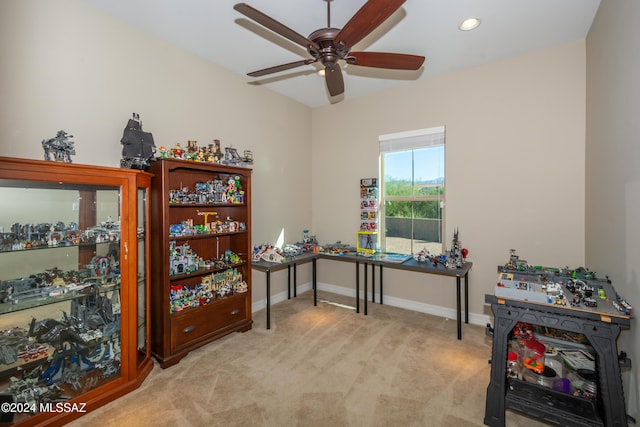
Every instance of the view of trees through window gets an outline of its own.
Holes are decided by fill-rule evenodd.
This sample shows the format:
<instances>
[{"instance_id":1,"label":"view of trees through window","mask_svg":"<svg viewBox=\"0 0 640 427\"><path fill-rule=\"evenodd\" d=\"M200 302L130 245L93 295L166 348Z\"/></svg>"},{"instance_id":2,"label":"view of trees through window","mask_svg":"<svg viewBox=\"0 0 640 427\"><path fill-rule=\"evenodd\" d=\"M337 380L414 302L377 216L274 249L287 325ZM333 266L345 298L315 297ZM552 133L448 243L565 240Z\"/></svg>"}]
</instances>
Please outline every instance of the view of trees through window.
<instances>
[{"instance_id":1,"label":"view of trees through window","mask_svg":"<svg viewBox=\"0 0 640 427\"><path fill-rule=\"evenodd\" d=\"M384 251L411 254L426 248L432 253L438 254L442 253L443 218L445 189L444 170L444 144L401 150L381 152L382 202L384 209L382 217L382 243Z\"/></svg>"}]
</instances>

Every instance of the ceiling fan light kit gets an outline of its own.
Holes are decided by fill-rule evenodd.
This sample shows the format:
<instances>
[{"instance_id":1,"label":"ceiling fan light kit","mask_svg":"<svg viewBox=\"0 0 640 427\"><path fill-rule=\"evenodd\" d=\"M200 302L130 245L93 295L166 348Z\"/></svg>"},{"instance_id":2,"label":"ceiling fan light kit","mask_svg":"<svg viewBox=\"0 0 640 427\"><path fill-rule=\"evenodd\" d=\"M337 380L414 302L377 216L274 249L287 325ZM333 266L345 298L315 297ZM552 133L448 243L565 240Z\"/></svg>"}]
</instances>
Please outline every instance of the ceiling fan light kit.
<instances>
[{"instance_id":1,"label":"ceiling fan light kit","mask_svg":"<svg viewBox=\"0 0 640 427\"><path fill-rule=\"evenodd\" d=\"M311 58L266 68L248 73L250 77L258 77L318 62L324 67L324 76L328 92L333 97L344 94L344 81L339 61L343 60L348 64L359 66L400 70L418 70L424 62L424 56L378 52L350 52L351 48L374 30L399 9L406 0L369 0L356 12L342 29L330 27L330 6L331 0L326 0L327 4L327 27L315 30L309 36L305 37L279 22L245 3L239 3L234 6L235 10L241 13L259 24L306 49Z\"/></svg>"}]
</instances>

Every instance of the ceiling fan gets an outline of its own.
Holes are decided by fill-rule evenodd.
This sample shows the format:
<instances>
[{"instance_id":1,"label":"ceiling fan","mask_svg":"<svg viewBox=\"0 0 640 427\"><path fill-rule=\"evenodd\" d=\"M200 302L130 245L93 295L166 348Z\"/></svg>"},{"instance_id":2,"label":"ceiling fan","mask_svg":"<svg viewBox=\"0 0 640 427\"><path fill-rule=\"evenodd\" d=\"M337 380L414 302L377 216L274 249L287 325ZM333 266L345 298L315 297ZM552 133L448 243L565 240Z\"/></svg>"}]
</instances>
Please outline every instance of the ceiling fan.
<instances>
[{"instance_id":1,"label":"ceiling fan","mask_svg":"<svg viewBox=\"0 0 640 427\"><path fill-rule=\"evenodd\" d=\"M352 47L374 30L395 12L407 0L368 0L353 16L342 29L332 28L330 22L330 4L332 0L326 0L327 4L327 27L316 30L307 37L303 36L279 22L245 3L239 3L234 6L235 10L274 32L306 48L311 58L271 67L248 73L250 77L258 77L318 62L324 66L326 86L331 96L336 96L344 93L344 82L341 68L338 61L343 60L348 64L360 66L401 70L416 70L420 68L425 60L425 56L378 52L350 52Z\"/></svg>"}]
</instances>

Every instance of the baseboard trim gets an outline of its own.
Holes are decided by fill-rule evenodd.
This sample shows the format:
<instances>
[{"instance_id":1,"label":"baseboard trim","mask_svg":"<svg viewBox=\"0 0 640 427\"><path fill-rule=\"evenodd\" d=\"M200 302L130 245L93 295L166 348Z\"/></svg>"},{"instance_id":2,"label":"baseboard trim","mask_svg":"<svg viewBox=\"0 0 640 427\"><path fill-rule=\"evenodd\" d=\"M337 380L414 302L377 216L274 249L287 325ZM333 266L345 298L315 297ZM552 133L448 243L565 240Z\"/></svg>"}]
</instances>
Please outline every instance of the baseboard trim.
<instances>
[{"instance_id":1,"label":"baseboard trim","mask_svg":"<svg viewBox=\"0 0 640 427\"><path fill-rule=\"evenodd\" d=\"M456 310L450 308L384 295L384 302L385 305L406 309L450 319L456 319ZM352 289L327 283L319 282L317 284L318 290L355 298L355 289ZM482 326L490 323L491 319L488 315L473 313L469 313L469 323ZM287 300L287 292L285 291L271 296L271 305ZM252 303L252 313L266 308L266 298ZM312 290L312 283L308 282L297 286L297 294L300 294ZM371 301L371 291L367 296L367 300ZM379 301L380 295L376 293L376 301Z\"/></svg>"}]
</instances>

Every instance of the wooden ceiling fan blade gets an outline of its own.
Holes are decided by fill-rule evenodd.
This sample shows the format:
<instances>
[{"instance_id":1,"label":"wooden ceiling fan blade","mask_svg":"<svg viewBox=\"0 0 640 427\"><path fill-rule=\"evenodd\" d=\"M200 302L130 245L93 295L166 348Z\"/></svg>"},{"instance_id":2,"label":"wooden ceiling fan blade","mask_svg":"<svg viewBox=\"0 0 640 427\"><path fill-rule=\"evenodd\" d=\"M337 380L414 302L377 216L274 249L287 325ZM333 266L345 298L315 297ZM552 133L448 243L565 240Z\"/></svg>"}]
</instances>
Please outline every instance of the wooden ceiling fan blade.
<instances>
[{"instance_id":1,"label":"wooden ceiling fan blade","mask_svg":"<svg viewBox=\"0 0 640 427\"><path fill-rule=\"evenodd\" d=\"M347 63L360 66L391 69L404 70L417 70L422 66L425 60L424 56L391 53L375 52L351 52L346 59Z\"/></svg>"},{"instance_id":2,"label":"wooden ceiling fan blade","mask_svg":"<svg viewBox=\"0 0 640 427\"><path fill-rule=\"evenodd\" d=\"M302 60L280 65L267 68L255 71L247 74L249 76L254 77L258 77L290 69L309 64L316 62L316 59L305 59L307 60Z\"/></svg>"},{"instance_id":3,"label":"wooden ceiling fan blade","mask_svg":"<svg viewBox=\"0 0 640 427\"><path fill-rule=\"evenodd\" d=\"M325 78L327 87L329 92L331 96L336 96L344 93L344 82L342 72L340 67L337 63L333 67L329 66L325 66Z\"/></svg>"},{"instance_id":4,"label":"wooden ceiling fan blade","mask_svg":"<svg viewBox=\"0 0 640 427\"><path fill-rule=\"evenodd\" d=\"M300 45L307 49L311 46L315 48L316 50L321 48L317 44L281 23L272 18L260 11L244 3L239 3L234 6L234 9L256 22L291 41Z\"/></svg>"},{"instance_id":5,"label":"wooden ceiling fan blade","mask_svg":"<svg viewBox=\"0 0 640 427\"><path fill-rule=\"evenodd\" d=\"M395 11L399 9L406 0L369 0L360 8L335 37L335 43L338 48L342 50L348 50L365 37L392 15Z\"/></svg>"}]
</instances>

